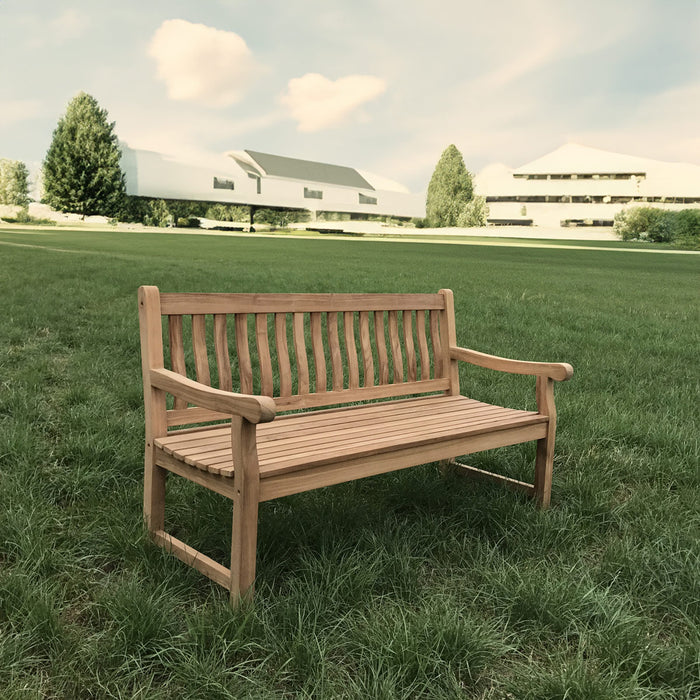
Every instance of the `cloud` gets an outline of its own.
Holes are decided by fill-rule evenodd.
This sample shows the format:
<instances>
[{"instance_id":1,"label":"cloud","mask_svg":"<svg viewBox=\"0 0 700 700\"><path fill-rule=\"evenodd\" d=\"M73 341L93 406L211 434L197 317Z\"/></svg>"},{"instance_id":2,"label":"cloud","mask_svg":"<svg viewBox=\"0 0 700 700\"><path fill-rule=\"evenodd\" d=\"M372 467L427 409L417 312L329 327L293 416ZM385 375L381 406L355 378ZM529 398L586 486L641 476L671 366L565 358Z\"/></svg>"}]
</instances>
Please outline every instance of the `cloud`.
<instances>
[{"instance_id":1,"label":"cloud","mask_svg":"<svg viewBox=\"0 0 700 700\"><path fill-rule=\"evenodd\" d=\"M165 82L169 97L174 100L191 101L213 107L225 107L240 100L258 67L244 39L235 33L177 19L165 20L154 34L149 46L149 53L156 61L158 78Z\"/></svg>"},{"instance_id":2,"label":"cloud","mask_svg":"<svg viewBox=\"0 0 700 700\"><path fill-rule=\"evenodd\" d=\"M0 128L11 126L39 116L42 106L40 100L0 100Z\"/></svg>"},{"instance_id":3,"label":"cloud","mask_svg":"<svg viewBox=\"0 0 700 700\"><path fill-rule=\"evenodd\" d=\"M289 110L291 117L298 121L298 130L304 132L314 132L333 126L343 121L359 106L381 95L386 89L386 82L379 77L368 75L351 75L333 81L317 73L309 73L299 78L291 79L288 84L288 91L279 99Z\"/></svg>"},{"instance_id":4,"label":"cloud","mask_svg":"<svg viewBox=\"0 0 700 700\"><path fill-rule=\"evenodd\" d=\"M89 24L87 17L73 8L68 8L50 22L50 26L51 34L58 37L61 42L78 38L87 31Z\"/></svg>"}]
</instances>

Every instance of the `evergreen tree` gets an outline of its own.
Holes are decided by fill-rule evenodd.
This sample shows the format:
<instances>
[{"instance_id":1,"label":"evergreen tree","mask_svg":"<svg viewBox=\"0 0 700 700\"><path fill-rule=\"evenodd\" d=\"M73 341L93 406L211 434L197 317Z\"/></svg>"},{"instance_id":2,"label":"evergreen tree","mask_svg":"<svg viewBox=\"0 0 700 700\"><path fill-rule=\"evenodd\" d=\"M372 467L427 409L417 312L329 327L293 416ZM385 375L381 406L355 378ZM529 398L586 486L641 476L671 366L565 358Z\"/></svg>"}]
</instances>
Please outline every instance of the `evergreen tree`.
<instances>
[{"instance_id":1,"label":"evergreen tree","mask_svg":"<svg viewBox=\"0 0 700 700\"><path fill-rule=\"evenodd\" d=\"M428 226L435 227L456 226L460 215L473 196L473 190L472 177L466 168L461 154L454 144L450 144L443 152L437 164L428 187L426 205L426 213Z\"/></svg>"},{"instance_id":2,"label":"evergreen tree","mask_svg":"<svg viewBox=\"0 0 700 700\"><path fill-rule=\"evenodd\" d=\"M5 159L0 159L0 204L9 205L18 205L23 207L27 206L29 200L28 195L28 177L29 175L27 167L24 162Z\"/></svg>"},{"instance_id":3,"label":"evergreen tree","mask_svg":"<svg viewBox=\"0 0 700 700\"><path fill-rule=\"evenodd\" d=\"M106 110L100 108L95 98L81 91L69 104L64 117L59 120L43 165L44 179L44 201L56 209L79 213L83 216L96 214L113 215L117 213L125 195L125 181L120 165L121 155L114 129L114 122L108 123Z\"/></svg>"}]
</instances>

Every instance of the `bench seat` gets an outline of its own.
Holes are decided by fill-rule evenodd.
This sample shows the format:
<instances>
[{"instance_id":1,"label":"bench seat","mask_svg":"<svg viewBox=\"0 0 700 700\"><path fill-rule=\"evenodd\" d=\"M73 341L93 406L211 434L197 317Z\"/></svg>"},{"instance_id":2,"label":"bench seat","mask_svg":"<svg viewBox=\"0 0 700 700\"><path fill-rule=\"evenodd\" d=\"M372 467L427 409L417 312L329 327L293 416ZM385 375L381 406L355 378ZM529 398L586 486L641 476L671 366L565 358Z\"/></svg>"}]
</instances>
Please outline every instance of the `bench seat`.
<instances>
[{"instance_id":1,"label":"bench seat","mask_svg":"<svg viewBox=\"0 0 700 700\"><path fill-rule=\"evenodd\" d=\"M273 422L259 424L257 431L260 480L304 469L341 462L353 457L367 457L406 447L415 447L516 428L533 427L531 440L545 436L547 417L536 412L511 409L484 403L461 396L434 396L331 410L280 416ZM234 475L230 424L179 432L155 439L155 444L166 453L200 470L230 478Z\"/></svg>"}]
</instances>

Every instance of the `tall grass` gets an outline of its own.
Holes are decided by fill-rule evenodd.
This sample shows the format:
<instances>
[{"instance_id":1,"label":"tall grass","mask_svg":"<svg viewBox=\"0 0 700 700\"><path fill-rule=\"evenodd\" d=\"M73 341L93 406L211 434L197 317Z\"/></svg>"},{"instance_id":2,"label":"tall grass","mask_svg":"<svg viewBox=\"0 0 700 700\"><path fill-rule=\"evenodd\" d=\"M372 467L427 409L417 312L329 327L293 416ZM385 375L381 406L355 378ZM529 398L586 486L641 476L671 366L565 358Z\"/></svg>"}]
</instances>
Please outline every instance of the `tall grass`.
<instances>
[{"instance_id":1,"label":"tall grass","mask_svg":"<svg viewBox=\"0 0 700 700\"><path fill-rule=\"evenodd\" d=\"M694 698L700 694L699 396L700 260L683 255L346 241L273 240L156 234L0 231L0 685L3 697L268 698L272 697L413 698ZM511 357L572 362L575 379L556 388L559 416L552 509L542 513L518 495L484 484L441 478L430 465L268 502L261 507L257 596L253 606L231 612L225 592L146 541L141 524L143 414L135 290L141 284L156 284L166 291L434 291L443 286L455 290L459 344ZM167 525L187 541L225 562L229 545L230 503L174 478L168 492ZM515 407L534 406L534 385L529 379L463 368L462 389L476 398ZM531 478L534 450L527 444L473 456L470 463L518 478Z\"/></svg>"}]
</instances>

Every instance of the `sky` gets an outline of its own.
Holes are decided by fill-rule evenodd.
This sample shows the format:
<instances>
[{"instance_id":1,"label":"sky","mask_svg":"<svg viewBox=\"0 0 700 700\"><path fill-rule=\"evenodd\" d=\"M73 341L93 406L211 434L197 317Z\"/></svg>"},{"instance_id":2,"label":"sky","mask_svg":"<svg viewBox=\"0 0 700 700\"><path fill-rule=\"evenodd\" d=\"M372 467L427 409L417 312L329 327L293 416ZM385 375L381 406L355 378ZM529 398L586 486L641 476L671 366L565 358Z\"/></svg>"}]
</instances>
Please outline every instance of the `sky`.
<instances>
[{"instance_id":1,"label":"sky","mask_svg":"<svg viewBox=\"0 0 700 700\"><path fill-rule=\"evenodd\" d=\"M248 149L360 168L396 180L415 192L424 192L440 153L455 143L472 173L496 161L516 168L568 142L661 160L700 163L700 2L692 0L427 0L189 0L0 0L0 156L37 164L44 158L54 128L69 102L80 90L90 93L106 109L120 139L130 146L193 159L205 154Z\"/></svg>"}]
</instances>

